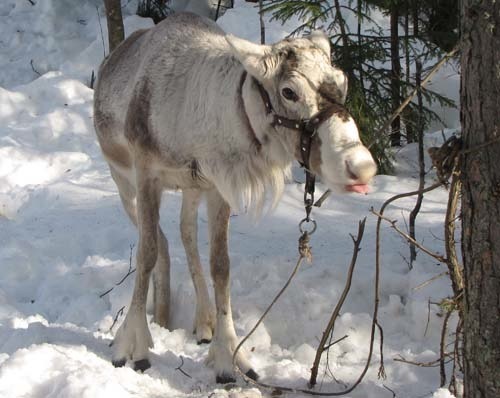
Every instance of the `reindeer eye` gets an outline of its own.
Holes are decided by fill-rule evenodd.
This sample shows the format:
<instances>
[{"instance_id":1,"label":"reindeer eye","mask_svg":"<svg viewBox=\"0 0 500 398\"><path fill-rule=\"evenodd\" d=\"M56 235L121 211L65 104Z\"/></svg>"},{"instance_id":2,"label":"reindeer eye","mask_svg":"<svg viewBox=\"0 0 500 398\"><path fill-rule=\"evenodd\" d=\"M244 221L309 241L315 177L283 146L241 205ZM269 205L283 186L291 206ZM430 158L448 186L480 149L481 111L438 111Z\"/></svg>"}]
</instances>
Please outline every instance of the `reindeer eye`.
<instances>
[{"instance_id":1,"label":"reindeer eye","mask_svg":"<svg viewBox=\"0 0 500 398\"><path fill-rule=\"evenodd\" d=\"M299 99L297 94L291 89L287 87L286 87L282 89L282 94L285 99L295 102Z\"/></svg>"}]
</instances>

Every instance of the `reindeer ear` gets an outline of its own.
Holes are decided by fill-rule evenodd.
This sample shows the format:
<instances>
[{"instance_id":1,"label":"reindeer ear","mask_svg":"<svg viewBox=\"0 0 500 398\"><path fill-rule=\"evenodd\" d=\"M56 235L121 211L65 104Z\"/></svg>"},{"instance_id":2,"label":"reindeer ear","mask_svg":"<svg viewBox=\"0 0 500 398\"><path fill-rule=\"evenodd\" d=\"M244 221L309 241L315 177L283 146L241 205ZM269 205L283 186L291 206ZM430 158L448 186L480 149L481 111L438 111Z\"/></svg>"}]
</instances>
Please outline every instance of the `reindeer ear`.
<instances>
[{"instance_id":1,"label":"reindeer ear","mask_svg":"<svg viewBox=\"0 0 500 398\"><path fill-rule=\"evenodd\" d=\"M226 39L230 46L232 53L243 65L246 71L253 76L259 79L265 79L271 76L274 68L270 67L276 63L269 62L272 56L271 47L269 46L256 44L252 42L239 38L230 34L226 35Z\"/></svg>"},{"instance_id":2,"label":"reindeer ear","mask_svg":"<svg viewBox=\"0 0 500 398\"><path fill-rule=\"evenodd\" d=\"M333 72L334 80L336 85L340 91L341 96L340 99L342 104L346 101L348 88L348 79L345 73L338 69L334 68L334 74Z\"/></svg>"},{"instance_id":3,"label":"reindeer ear","mask_svg":"<svg viewBox=\"0 0 500 398\"><path fill-rule=\"evenodd\" d=\"M330 60L331 51L330 42L329 38L326 33L320 30L315 30L307 37L312 43L323 51L325 52L325 53L328 57Z\"/></svg>"}]
</instances>

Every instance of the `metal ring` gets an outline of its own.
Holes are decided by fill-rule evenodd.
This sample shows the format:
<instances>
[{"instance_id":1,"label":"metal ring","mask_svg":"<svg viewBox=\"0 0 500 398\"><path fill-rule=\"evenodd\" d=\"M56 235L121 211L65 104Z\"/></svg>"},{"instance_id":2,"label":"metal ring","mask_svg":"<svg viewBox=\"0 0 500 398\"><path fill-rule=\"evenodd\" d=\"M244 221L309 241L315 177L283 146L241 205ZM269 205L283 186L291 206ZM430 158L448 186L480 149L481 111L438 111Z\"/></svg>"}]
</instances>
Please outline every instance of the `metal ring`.
<instances>
[{"instance_id":1,"label":"metal ring","mask_svg":"<svg viewBox=\"0 0 500 398\"><path fill-rule=\"evenodd\" d=\"M309 219L305 218L299 222L299 229L301 233L307 232L310 236L311 235L316 231L317 227L317 222L313 219ZM311 222L313 225L312 229L309 231L303 229L303 227L302 227L305 222L307 223Z\"/></svg>"}]
</instances>

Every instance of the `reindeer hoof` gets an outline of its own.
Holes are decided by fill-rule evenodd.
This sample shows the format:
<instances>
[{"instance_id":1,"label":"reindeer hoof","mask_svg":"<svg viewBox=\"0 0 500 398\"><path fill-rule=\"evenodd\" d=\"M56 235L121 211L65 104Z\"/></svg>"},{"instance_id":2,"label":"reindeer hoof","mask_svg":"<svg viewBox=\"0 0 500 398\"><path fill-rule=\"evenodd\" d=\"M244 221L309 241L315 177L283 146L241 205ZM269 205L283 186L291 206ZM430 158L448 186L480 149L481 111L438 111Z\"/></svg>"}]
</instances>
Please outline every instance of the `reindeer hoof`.
<instances>
[{"instance_id":1,"label":"reindeer hoof","mask_svg":"<svg viewBox=\"0 0 500 398\"><path fill-rule=\"evenodd\" d=\"M112 365L117 368L122 367L126 364L126 359L118 359L116 360L112 360Z\"/></svg>"},{"instance_id":2,"label":"reindeer hoof","mask_svg":"<svg viewBox=\"0 0 500 398\"><path fill-rule=\"evenodd\" d=\"M134 362L134 370L143 372L151 367L151 364L149 360L147 359L143 359Z\"/></svg>"},{"instance_id":3,"label":"reindeer hoof","mask_svg":"<svg viewBox=\"0 0 500 398\"><path fill-rule=\"evenodd\" d=\"M197 342L198 345L205 344L209 344L211 343L211 339L202 339L198 341Z\"/></svg>"},{"instance_id":4,"label":"reindeer hoof","mask_svg":"<svg viewBox=\"0 0 500 398\"><path fill-rule=\"evenodd\" d=\"M224 374L218 375L216 377L216 383L221 384L235 383L236 382L235 378L231 375L222 373Z\"/></svg>"},{"instance_id":5,"label":"reindeer hoof","mask_svg":"<svg viewBox=\"0 0 500 398\"><path fill-rule=\"evenodd\" d=\"M255 381L257 381L259 377L259 375L252 369L251 369L247 371L245 375L251 379Z\"/></svg>"}]
</instances>

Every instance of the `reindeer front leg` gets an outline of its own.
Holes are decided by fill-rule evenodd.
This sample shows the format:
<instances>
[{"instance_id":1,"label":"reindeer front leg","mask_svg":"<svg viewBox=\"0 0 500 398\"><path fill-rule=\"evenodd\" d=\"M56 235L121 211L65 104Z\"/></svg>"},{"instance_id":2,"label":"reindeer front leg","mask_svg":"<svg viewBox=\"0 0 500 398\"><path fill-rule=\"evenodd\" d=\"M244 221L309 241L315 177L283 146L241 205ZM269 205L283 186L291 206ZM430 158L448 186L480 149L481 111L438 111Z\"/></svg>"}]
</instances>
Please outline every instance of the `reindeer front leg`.
<instances>
[{"instance_id":1,"label":"reindeer front leg","mask_svg":"<svg viewBox=\"0 0 500 398\"><path fill-rule=\"evenodd\" d=\"M230 211L230 207L215 189L207 193L207 205L209 224L210 246L210 266L215 292L216 316L215 332L209 352L209 362L213 363L216 373L216 379L217 383L235 382L232 363L233 354L238 342L233 323L230 299L230 265L228 251L228 230ZM252 368L244 353L239 351L236 360L236 365L251 378L257 379L257 375Z\"/></svg>"},{"instance_id":2,"label":"reindeer front leg","mask_svg":"<svg viewBox=\"0 0 500 398\"><path fill-rule=\"evenodd\" d=\"M144 371L151 366L148 358L149 348L154 346L147 323L146 314L146 305L150 276L156 262L158 252L159 224L159 209L161 197L161 192L154 179L147 175L145 168L136 170L137 190L137 207L139 238L137 257L137 266L135 286L130 306L126 318L117 332L113 344L113 365L119 367L124 365L128 359L134 361L134 369Z\"/></svg>"}]
</instances>

